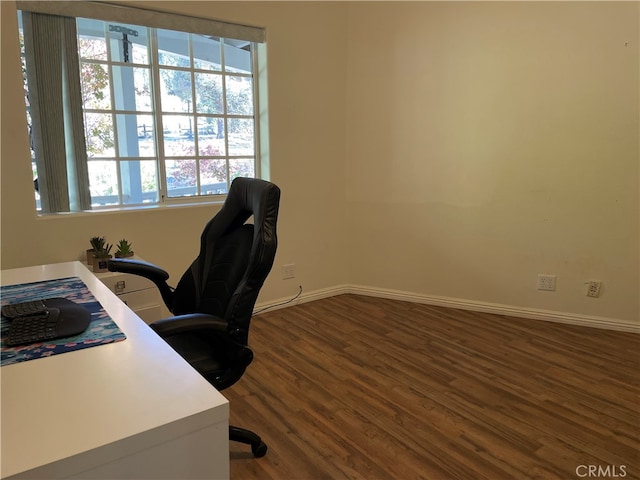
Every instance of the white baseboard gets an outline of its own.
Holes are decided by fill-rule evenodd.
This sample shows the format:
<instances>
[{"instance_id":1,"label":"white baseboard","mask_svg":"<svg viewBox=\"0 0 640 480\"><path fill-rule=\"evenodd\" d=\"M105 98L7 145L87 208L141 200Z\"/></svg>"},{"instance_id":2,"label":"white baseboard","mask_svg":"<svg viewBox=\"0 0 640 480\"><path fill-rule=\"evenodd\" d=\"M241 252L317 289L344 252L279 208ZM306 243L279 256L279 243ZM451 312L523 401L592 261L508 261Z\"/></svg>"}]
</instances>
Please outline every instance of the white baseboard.
<instances>
[{"instance_id":1,"label":"white baseboard","mask_svg":"<svg viewBox=\"0 0 640 480\"><path fill-rule=\"evenodd\" d=\"M508 316L591 327L596 328L636 333L640 333L640 323L635 323L623 320L530 308L455 298L420 294L408 292L355 285L340 285L330 288L317 290L310 292L304 292L293 302L284 299L263 303L256 306L256 311L270 310L277 309L343 294L352 294L419 303Z\"/></svg>"}]
</instances>

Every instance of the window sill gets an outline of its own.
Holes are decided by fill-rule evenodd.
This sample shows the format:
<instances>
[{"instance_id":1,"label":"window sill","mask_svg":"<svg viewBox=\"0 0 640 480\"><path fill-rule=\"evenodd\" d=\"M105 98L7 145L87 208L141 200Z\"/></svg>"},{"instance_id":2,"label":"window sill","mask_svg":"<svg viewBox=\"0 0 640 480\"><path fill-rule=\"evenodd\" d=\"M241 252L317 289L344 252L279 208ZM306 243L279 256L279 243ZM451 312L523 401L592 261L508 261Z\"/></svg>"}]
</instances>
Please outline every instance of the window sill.
<instances>
[{"instance_id":1,"label":"window sill","mask_svg":"<svg viewBox=\"0 0 640 480\"><path fill-rule=\"evenodd\" d=\"M220 195L214 200L200 201L196 202L176 201L161 204L145 205L139 205L128 207L119 206L111 208L107 207L94 210L71 212L43 213L37 212L38 219L52 219L64 217L66 218L71 216L76 217L115 214L123 214L140 212L159 211L168 210L218 206L221 207L226 199L226 195Z\"/></svg>"}]
</instances>

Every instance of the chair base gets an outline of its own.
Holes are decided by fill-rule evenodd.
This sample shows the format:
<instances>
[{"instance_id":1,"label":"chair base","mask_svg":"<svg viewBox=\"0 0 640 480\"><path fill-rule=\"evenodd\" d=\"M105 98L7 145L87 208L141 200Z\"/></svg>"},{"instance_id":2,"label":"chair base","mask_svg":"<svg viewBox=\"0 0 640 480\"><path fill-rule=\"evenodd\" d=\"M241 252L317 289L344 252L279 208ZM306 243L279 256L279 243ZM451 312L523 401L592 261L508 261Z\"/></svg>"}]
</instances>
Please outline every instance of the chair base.
<instances>
[{"instance_id":1,"label":"chair base","mask_svg":"<svg viewBox=\"0 0 640 480\"><path fill-rule=\"evenodd\" d=\"M254 456L257 458L263 457L267 453L268 447L257 434L248 430L233 426L229 426L229 440L239 442L244 444L251 445L251 449Z\"/></svg>"}]
</instances>

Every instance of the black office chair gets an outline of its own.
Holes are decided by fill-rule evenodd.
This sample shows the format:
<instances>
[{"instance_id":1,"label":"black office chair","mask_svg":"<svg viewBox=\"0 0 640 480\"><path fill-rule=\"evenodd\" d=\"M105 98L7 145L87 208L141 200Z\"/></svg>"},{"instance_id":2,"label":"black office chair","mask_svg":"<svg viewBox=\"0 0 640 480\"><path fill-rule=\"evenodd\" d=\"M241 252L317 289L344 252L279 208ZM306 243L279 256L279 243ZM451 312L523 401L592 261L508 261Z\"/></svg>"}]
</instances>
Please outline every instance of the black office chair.
<instances>
[{"instance_id":1,"label":"black office chair","mask_svg":"<svg viewBox=\"0 0 640 480\"><path fill-rule=\"evenodd\" d=\"M220 211L208 222L201 236L200 253L173 290L167 283L169 274L161 268L146 262L128 259L114 259L109 262L109 270L142 276L150 280L157 286L166 305L175 316L157 321L149 325L218 390L223 390L238 381L253 358L253 352L248 346L249 327L257 296L273 264L277 246L276 226L279 207L280 190L275 184L258 179L236 178L232 183L226 200ZM229 439L250 445L255 458L266 455L267 447L258 435L248 430L229 426ZM247 222L253 215L253 224Z\"/></svg>"}]
</instances>

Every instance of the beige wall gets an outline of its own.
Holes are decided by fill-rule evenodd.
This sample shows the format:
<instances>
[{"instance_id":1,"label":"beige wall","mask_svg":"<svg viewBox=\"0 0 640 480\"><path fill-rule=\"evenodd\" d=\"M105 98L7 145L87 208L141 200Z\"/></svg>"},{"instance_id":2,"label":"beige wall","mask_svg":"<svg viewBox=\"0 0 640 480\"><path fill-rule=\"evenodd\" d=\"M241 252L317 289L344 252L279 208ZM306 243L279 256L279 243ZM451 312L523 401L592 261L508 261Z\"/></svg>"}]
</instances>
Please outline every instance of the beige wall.
<instances>
[{"instance_id":1,"label":"beige wall","mask_svg":"<svg viewBox=\"0 0 640 480\"><path fill-rule=\"evenodd\" d=\"M268 52L271 179L283 188L277 262L260 299L267 302L294 294L300 282L308 293L347 284L436 296L633 321L639 320L638 162L638 3L605 4L586 2L530 3L330 2L135 2L147 7L268 27ZM2 196L2 268L78 259L93 234L131 238L138 254L166 267L176 278L196 254L199 231L216 207L204 207L48 218L35 217L30 182L13 2L2 2L1 192ZM557 274L559 289L554 293L535 291L537 273ZM605 282L600 299L585 298L583 282L591 279ZM296 262L297 279L280 281L280 266Z\"/></svg>"},{"instance_id":2,"label":"beige wall","mask_svg":"<svg viewBox=\"0 0 640 480\"><path fill-rule=\"evenodd\" d=\"M579 2L353 3L349 7L348 107L347 128L347 204L350 221L350 282L357 284L483 302L638 321L639 275L638 243L639 85L639 3ZM556 293L536 291L537 273L557 274ZM593 279L604 282L601 298L586 298L584 282Z\"/></svg>"}]
</instances>

